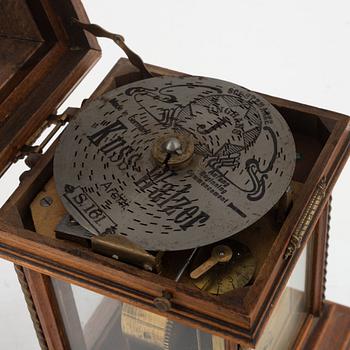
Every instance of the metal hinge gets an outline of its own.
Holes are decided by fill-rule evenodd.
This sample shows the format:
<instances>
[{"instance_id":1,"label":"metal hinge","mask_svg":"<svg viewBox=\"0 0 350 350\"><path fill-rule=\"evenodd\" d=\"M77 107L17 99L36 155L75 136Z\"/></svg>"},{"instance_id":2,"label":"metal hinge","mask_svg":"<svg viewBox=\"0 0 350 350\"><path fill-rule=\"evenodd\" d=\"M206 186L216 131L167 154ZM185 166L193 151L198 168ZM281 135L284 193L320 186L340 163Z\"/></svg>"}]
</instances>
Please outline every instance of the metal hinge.
<instances>
[{"instance_id":1,"label":"metal hinge","mask_svg":"<svg viewBox=\"0 0 350 350\"><path fill-rule=\"evenodd\" d=\"M64 125L75 115L79 108L74 108L68 107L64 113L58 115L56 114L50 115L43 126L39 130L32 138L29 142L29 144L25 144L19 151L14 159L13 163L14 163L21 159L25 158L26 165L30 168L34 167L42 155L44 147L48 144L62 127ZM38 145L32 145L35 141L42 133L43 131L51 125L55 125L49 133L42 142Z\"/></svg>"}]
</instances>

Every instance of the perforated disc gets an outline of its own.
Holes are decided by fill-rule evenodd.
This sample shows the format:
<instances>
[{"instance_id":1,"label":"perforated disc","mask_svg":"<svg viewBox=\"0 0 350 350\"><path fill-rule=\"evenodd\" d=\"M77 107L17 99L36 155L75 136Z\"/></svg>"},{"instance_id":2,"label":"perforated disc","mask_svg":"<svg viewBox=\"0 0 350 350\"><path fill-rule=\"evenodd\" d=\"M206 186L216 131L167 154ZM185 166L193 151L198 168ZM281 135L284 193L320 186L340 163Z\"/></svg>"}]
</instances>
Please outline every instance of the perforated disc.
<instances>
[{"instance_id":1,"label":"perforated disc","mask_svg":"<svg viewBox=\"0 0 350 350\"><path fill-rule=\"evenodd\" d=\"M295 163L295 148L293 138L287 124L277 110L260 96L234 84L214 79L198 77L158 77L133 83L114 90L85 105L63 134L54 159L54 174L58 191L66 208L79 223L94 234L121 234L148 250L179 250L205 245L228 237L250 225L266 213L281 197L291 180ZM163 143L173 138L183 146L179 152L168 157Z\"/></svg>"}]
</instances>

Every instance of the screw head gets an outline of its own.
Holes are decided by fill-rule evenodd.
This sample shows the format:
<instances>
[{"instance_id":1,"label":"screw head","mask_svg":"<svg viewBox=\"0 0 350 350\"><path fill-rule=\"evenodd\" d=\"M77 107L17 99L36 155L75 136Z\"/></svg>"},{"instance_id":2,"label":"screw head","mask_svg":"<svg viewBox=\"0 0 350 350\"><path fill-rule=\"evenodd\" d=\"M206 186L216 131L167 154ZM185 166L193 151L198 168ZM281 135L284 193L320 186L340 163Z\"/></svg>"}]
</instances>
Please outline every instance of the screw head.
<instances>
[{"instance_id":1,"label":"screw head","mask_svg":"<svg viewBox=\"0 0 350 350\"><path fill-rule=\"evenodd\" d=\"M153 270L152 266L150 264L146 263L143 265L143 268L147 271L148 271L152 272Z\"/></svg>"},{"instance_id":2,"label":"screw head","mask_svg":"<svg viewBox=\"0 0 350 350\"><path fill-rule=\"evenodd\" d=\"M40 205L43 207L47 207L51 206L52 202L53 204L53 199L49 196L47 196L43 198L40 201Z\"/></svg>"},{"instance_id":3,"label":"screw head","mask_svg":"<svg viewBox=\"0 0 350 350\"><path fill-rule=\"evenodd\" d=\"M71 216L69 216L68 224L72 226L77 226L78 224L78 222Z\"/></svg>"},{"instance_id":4,"label":"screw head","mask_svg":"<svg viewBox=\"0 0 350 350\"><path fill-rule=\"evenodd\" d=\"M156 308L160 311L165 312L169 311L171 307L171 303L169 299L168 299L163 296L164 297L159 297L155 298L153 302Z\"/></svg>"}]
</instances>

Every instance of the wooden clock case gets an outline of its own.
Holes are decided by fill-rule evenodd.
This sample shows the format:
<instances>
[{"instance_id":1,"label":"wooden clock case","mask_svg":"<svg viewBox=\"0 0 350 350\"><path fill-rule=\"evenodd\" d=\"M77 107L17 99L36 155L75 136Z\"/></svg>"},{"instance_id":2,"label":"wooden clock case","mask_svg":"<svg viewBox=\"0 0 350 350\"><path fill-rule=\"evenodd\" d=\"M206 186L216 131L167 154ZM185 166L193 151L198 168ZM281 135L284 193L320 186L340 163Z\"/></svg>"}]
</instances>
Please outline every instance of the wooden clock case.
<instances>
[{"instance_id":1,"label":"wooden clock case","mask_svg":"<svg viewBox=\"0 0 350 350\"><path fill-rule=\"evenodd\" d=\"M78 285L112 298L120 300L225 338L228 350L233 343L254 347L263 331L275 304L280 296L304 246L313 233L313 242L309 315L301 331L304 335L298 345L301 349L312 340L311 325L314 319L326 314L331 306L324 303L324 283L328 232L329 202L332 189L349 155L350 123L348 117L340 114L270 96L262 95L279 110L291 128L296 144L297 151L301 156L297 163L293 180L299 183L301 188L293 200L293 206L279 229L266 241L258 260L258 269L250 286L236 290L228 296L216 296L205 293L187 283L175 282L170 273L163 275L158 275L95 253L79 244L43 236L35 232L30 210L30 204L52 176L52 164L56 143L52 145L46 153L42 155L1 210L0 214L0 256L22 266L39 318L46 318L42 323L45 336L55 350L59 344L64 349L64 336L57 335L62 333L50 276ZM35 150L31 145L45 128L59 119L54 113L69 92L92 66L101 54L95 38L76 27L71 21L72 17L88 22L80 2L75 0L60 1L60 7L54 2L40 0L32 2L16 1L17 6L6 0L2 5L6 11L0 11L0 45L5 53L0 58L3 64L0 69L1 82L0 99L0 171L4 170L19 158ZM125 59L120 59L90 98L94 98L116 87L141 79L140 73ZM163 312L158 310L154 303L155 298L163 296L165 292L170 296L170 310ZM156 75L183 75L177 72L149 65L149 70ZM259 245L252 243L251 249L258 251ZM326 313L322 313L326 304Z\"/></svg>"}]
</instances>

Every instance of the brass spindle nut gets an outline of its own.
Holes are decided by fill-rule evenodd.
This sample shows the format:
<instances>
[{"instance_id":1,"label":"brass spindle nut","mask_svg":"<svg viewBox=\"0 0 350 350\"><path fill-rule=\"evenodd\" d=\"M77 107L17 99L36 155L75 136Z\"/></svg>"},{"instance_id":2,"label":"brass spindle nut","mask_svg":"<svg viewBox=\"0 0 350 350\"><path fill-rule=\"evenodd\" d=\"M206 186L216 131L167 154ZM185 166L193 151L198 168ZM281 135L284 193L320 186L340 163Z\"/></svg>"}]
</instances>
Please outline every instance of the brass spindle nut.
<instances>
[{"instance_id":1,"label":"brass spindle nut","mask_svg":"<svg viewBox=\"0 0 350 350\"><path fill-rule=\"evenodd\" d=\"M171 306L171 301L172 295L170 292L166 292L166 290L161 297L156 297L153 301L153 302L155 306L159 311L166 312L170 310Z\"/></svg>"}]
</instances>

